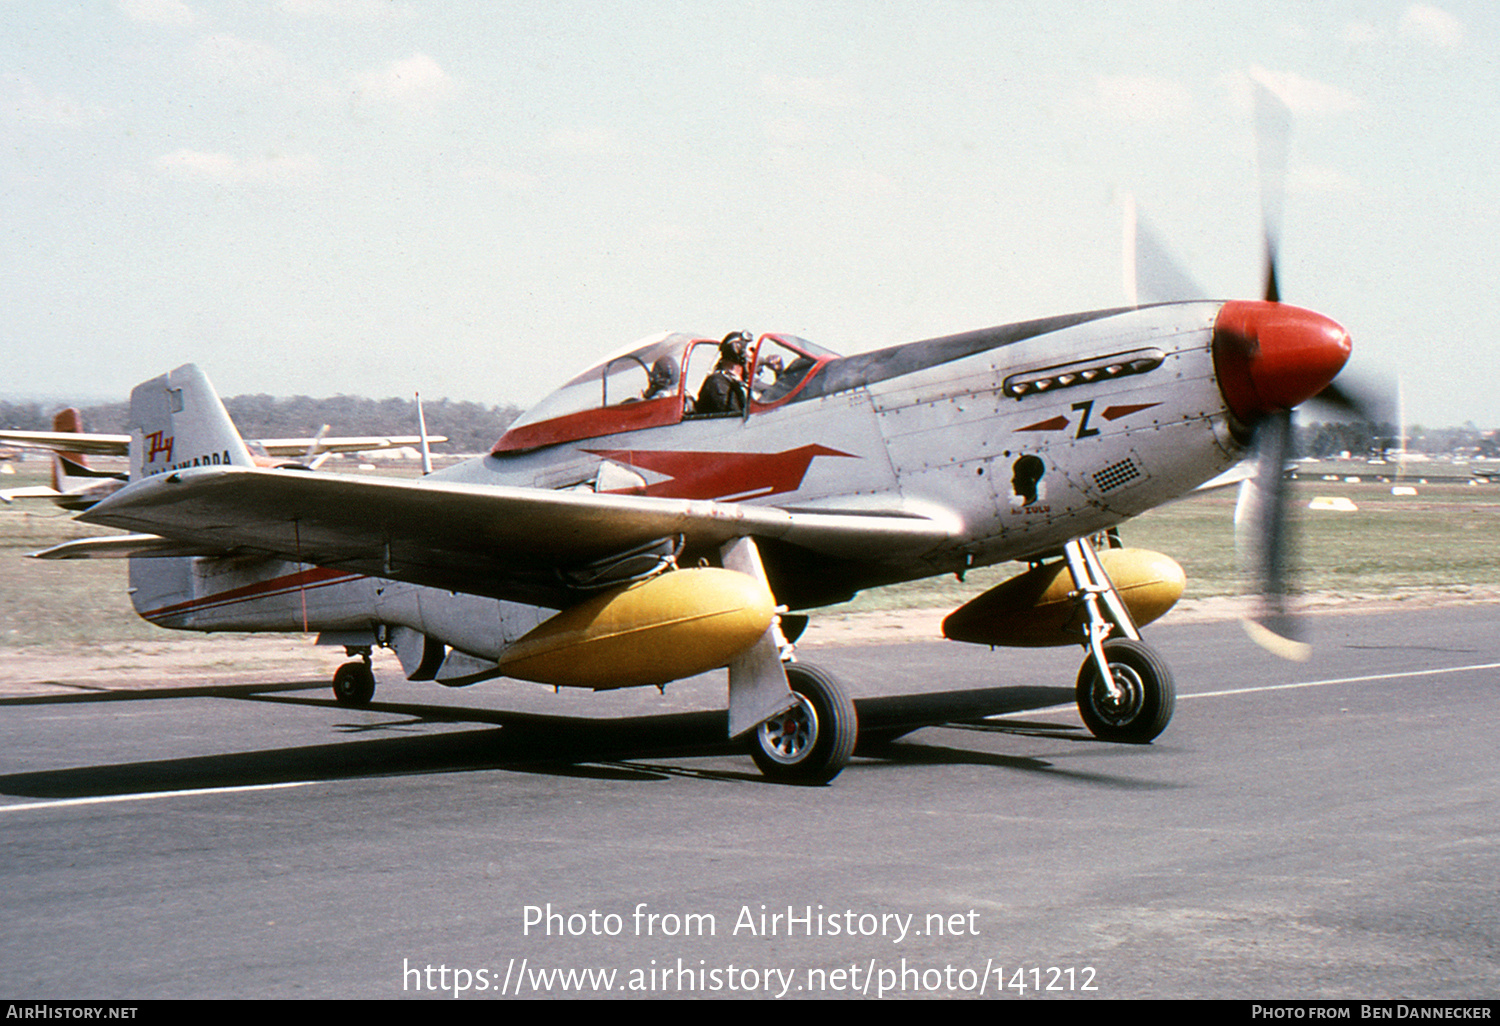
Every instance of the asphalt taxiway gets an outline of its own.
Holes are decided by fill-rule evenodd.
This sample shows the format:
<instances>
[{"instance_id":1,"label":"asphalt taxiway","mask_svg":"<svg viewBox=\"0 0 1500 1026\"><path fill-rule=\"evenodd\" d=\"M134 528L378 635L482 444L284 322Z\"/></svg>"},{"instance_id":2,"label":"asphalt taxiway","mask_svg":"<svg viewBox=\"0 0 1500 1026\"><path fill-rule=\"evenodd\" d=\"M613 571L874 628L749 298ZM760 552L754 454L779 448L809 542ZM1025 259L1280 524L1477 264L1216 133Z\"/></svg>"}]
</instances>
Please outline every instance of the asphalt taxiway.
<instances>
[{"instance_id":1,"label":"asphalt taxiway","mask_svg":"<svg viewBox=\"0 0 1500 1026\"><path fill-rule=\"evenodd\" d=\"M1313 661L1285 664L1253 647L1235 623L1160 625L1147 633L1172 666L1180 694L1174 723L1148 747L1094 742L1070 705L1078 651L993 651L937 641L802 650L855 691L864 725L921 717L951 721L862 752L830 787L800 788L764 783L748 758L723 743L722 681L592 697L504 683L451 691L384 678L374 706L357 712L333 704L324 680L46 694L0 700L0 990L13 998L426 997L501 1000L517 996L928 996L1162 998L1493 998L1500 986L1500 755L1493 737L1500 718L1500 605L1313 617Z\"/></svg>"}]
</instances>

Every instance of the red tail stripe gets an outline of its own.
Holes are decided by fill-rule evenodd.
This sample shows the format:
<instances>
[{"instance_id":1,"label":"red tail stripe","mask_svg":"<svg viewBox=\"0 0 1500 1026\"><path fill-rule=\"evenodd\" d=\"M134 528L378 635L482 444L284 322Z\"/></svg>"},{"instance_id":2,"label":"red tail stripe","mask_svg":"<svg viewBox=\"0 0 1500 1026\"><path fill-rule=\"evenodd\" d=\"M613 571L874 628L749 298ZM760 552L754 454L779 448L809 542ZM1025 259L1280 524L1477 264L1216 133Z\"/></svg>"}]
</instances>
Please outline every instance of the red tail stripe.
<instances>
[{"instance_id":1,"label":"red tail stripe","mask_svg":"<svg viewBox=\"0 0 1500 1026\"><path fill-rule=\"evenodd\" d=\"M286 594L299 590L325 587L360 580L364 575L320 567L316 567L253 584L221 592L142 613L143 618L150 620L168 617L186 612L196 611Z\"/></svg>"}]
</instances>

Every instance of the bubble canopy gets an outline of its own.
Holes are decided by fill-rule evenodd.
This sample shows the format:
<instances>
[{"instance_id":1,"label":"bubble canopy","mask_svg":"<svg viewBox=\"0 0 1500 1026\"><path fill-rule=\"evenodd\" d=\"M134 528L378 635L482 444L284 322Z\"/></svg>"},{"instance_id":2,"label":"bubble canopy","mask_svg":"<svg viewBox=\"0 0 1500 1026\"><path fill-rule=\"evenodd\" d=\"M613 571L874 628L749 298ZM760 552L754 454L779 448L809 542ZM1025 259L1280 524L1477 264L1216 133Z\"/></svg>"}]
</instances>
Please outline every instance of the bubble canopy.
<instances>
[{"instance_id":1,"label":"bubble canopy","mask_svg":"<svg viewBox=\"0 0 1500 1026\"><path fill-rule=\"evenodd\" d=\"M492 451L497 454L523 451L556 444L718 416L751 416L787 403L836 354L794 335L762 334L747 356L745 379L749 399L740 413L711 413L696 409L696 396L719 359L718 340L677 331L650 336L629 345L577 374L513 423Z\"/></svg>"}]
</instances>

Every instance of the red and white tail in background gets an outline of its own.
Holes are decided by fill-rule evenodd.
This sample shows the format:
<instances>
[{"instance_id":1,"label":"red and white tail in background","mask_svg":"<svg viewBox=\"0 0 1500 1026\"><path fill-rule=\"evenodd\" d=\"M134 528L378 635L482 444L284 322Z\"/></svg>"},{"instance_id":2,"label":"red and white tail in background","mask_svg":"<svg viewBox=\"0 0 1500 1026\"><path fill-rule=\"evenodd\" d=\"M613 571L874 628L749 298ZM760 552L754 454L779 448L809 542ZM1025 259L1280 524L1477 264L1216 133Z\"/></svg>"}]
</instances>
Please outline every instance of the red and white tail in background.
<instances>
[{"instance_id":1,"label":"red and white tail in background","mask_svg":"<svg viewBox=\"0 0 1500 1026\"><path fill-rule=\"evenodd\" d=\"M0 491L0 500L8 502L18 498L47 498L65 509L77 511L87 509L125 484L124 475L91 467L84 452L53 447L51 454L51 485L26 487ZM80 411L71 407L54 414L53 434L84 434Z\"/></svg>"},{"instance_id":2,"label":"red and white tail in background","mask_svg":"<svg viewBox=\"0 0 1500 1026\"><path fill-rule=\"evenodd\" d=\"M91 467L85 453L59 450L52 453L52 486L58 494L59 504L67 508L87 508L115 490L123 483L123 475ZM75 408L70 407L60 411L53 417L53 431L59 433L84 434L81 413Z\"/></svg>"}]
</instances>

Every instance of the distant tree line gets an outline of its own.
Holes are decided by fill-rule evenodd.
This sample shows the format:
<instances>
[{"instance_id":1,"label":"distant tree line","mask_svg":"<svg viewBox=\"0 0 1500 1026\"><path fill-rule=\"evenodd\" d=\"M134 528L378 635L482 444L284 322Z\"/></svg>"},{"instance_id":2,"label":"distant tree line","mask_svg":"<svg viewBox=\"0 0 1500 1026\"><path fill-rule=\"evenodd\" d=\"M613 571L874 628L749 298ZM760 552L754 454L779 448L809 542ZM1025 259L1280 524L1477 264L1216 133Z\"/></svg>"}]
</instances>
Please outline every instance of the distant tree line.
<instances>
[{"instance_id":1,"label":"distant tree line","mask_svg":"<svg viewBox=\"0 0 1500 1026\"><path fill-rule=\"evenodd\" d=\"M1400 431L1394 423L1347 422L1298 424L1294 437L1295 455L1322 458L1337 457L1345 452L1356 457L1380 455L1401 449ZM1408 426L1406 444L1409 451L1435 455L1450 454L1493 458L1500 457L1500 432L1482 430L1470 422L1455 428L1429 429L1418 425Z\"/></svg>"},{"instance_id":2,"label":"distant tree line","mask_svg":"<svg viewBox=\"0 0 1500 1026\"><path fill-rule=\"evenodd\" d=\"M343 395L319 399L303 396L281 399L258 393L225 399L225 404L241 433L248 438L311 437L326 423L331 435L413 435L418 433L415 400L392 398L379 400ZM445 436L450 440L436 451L462 453L487 452L522 410L512 405L492 406L443 399L424 401L423 408L429 434ZM1360 457L1399 449L1399 431L1394 423L1331 422L1296 425L1293 448L1298 456L1336 457L1345 452ZM1450 453L1500 458L1500 432L1480 430L1471 422L1455 428L1429 429L1419 426L1409 427L1408 450L1436 455ZM52 416L60 404L0 401L0 429L50 431ZM82 408L86 430L108 433L123 433L129 404L122 402Z\"/></svg>"},{"instance_id":3,"label":"distant tree line","mask_svg":"<svg viewBox=\"0 0 1500 1026\"><path fill-rule=\"evenodd\" d=\"M392 398L379 400L343 395L320 399L301 396L281 399L259 394L225 398L224 403L240 432L247 438L312 437L327 423L330 436L365 435L417 435L418 427L415 400ZM493 406L442 399L422 401L428 434L446 436L448 441L434 450L452 453L487 452L522 411L513 405ZM0 401L0 429L51 431L53 414L64 405L59 403ZM80 407L86 431L124 434L128 402Z\"/></svg>"}]
</instances>

